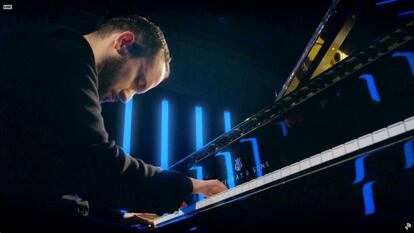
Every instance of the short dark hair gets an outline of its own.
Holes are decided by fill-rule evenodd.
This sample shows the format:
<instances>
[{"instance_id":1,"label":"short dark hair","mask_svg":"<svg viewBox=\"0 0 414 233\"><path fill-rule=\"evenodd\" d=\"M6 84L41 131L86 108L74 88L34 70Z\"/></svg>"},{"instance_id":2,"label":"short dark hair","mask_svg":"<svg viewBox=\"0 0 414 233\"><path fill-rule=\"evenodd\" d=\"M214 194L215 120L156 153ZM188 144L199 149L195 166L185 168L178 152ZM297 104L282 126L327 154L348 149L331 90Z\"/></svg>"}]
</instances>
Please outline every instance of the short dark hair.
<instances>
[{"instance_id":1,"label":"short dark hair","mask_svg":"<svg viewBox=\"0 0 414 233\"><path fill-rule=\"evenodd\" d=\"M127 16L122 16L113 18L109 20L100 26L96 31L97 35L103 38L115 31L124 30L130 31L134 33L136 37L136 45L132 51L132 57L140 57L144 56L149 57L153 56L162 50L165 60L167 77L170 69L169 64L171 60L169 49L163 33L159 27L145 18L137 15L129 15Z\"/></svg>"}]
</instances>

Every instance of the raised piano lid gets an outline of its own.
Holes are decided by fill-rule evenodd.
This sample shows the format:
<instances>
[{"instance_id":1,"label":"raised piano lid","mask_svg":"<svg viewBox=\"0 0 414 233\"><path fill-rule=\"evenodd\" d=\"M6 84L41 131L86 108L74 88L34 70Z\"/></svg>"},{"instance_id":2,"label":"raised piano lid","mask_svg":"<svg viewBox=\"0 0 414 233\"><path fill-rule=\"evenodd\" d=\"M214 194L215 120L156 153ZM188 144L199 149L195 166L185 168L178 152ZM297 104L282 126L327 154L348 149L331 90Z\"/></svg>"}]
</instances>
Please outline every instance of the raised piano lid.
<instances>
[{"instance_id":1,"label":"raised piano lid","mask_svg":"<svg viewBox=\"0 0 414 233\"><path fill-rule=\"evenodd\" d=\"M283 112L280 107L286 108L290 104L284 104L283 102L289 103L289 98L292 99L291 95L287 96L287 88L291 94L292 91L302 87L311 80L329 73L332 69L328 65L324 65L324 61L328 61L333 67L337 67L345 61L347 56L351 56L357 52L364 49L387 33L412 20L413 16L404 12L411 12L413 1L407 0L390 1L376 0L345 0L347 1L334 0L331 6L305 49L301 58L278 96L278 100L263 109L232 128L232 130L225 133L216 138L205 145L199 150L194 152L172 165L169 169L176 169L184 164L188 164L191 166L212 155L222 150L232 143L238 142L243 136L256 129L263 126L273 120L265 121L262 119L271 119L275 113ZM331 52L333 47L343 55L337 56ZM300 83L292 81L293 77L300 77ZM307 66L306 72L301 71ZM312 59L312 64L308 62ZM316 49L317 45L321 48Z\"/></svg>"},{"instance_id":2,"label":"raised piano lid","mask_svg":"<svg viewBox=\"0 0 414 233\"><path fill-rule=\"evenodd\" d=\"M299 60L279 92L276 99L279 100L307 82L338 63L350 55L366 47L373 42L379 37L385 34L399 25L406 23L410 18L409 16L412 9L412 1L406 0L334 0L308 43Z\"/></svg>"},{"instance_id":3,"label":"raised piano lid","mask_svg":"<svg viewBox=\"0 0 414 233\"><path fill-rule=\"evenodd\" d=\"M294 108L289 108L290 104L298 100L305 88L311 89L313 84L324 83L331 78L339 76L338 66L316 75L317 79L287 96L275 102L204 146L201 150L194 152L169 168L186 172L193 166L203 166L205 179L219 179L235 188L229 191L195 203L189 208L193 212L210 207L216 203L225 204L233 197L245 198L250 191L264 188L272 182L283 181L300 172L324 167L353 159L361 155L361 149L380 149L378 145L392 139L397 141L404 137L413 137L414 121L414 109L406 106L414 106L413 90L414 86L414 78L412 69L405 61L394 57L395 51L363 66L365 70L358 70L341 82L336 82L334 88L326 89L308 101ZM352 56L355 51L367 48L377 36L382 35L385 30L378 30L377 33L370 33L367 37L359 38L360 34L350 32L338 48L349 53L351 57L339 63L339 68L352 59L361 60L356 56ZM375 102L368 93L364 80L357 79L368 71L377 77L382 90L382 103ZM395 37L400 39L408 32L407 41L394 47L387 44L383 38L379 39L383 46L377 48L376 53L385 47L405 51L414 51L414 20L409 26L403 33ZM282 125L290 116L295 122L288 127L288 131L284 132ZM385 28L391 28L405 20L394 18ZM233 173L228 176L226 160L231 160ZM387 18L391 14L398 16L400 8L386 11ZM160 224L175 217L169 215L159 220ZM383 7L377 2L367 1L371 7ZM362 25L354 24L353 30L362 31ZM179 218L187 215L184 211L178 212ZM256 159L255 153L260 153L259 160ZM312 74L308 73L308 79L312 79ZM363 15L359 15L358 19L364 19ZM358 46L350 46L354 41ZM318 59L323 60L327 53ZM314 65L315 72L319 65ZM278 114L282 117L274 117Z\"/></svg>"}]
</instances>

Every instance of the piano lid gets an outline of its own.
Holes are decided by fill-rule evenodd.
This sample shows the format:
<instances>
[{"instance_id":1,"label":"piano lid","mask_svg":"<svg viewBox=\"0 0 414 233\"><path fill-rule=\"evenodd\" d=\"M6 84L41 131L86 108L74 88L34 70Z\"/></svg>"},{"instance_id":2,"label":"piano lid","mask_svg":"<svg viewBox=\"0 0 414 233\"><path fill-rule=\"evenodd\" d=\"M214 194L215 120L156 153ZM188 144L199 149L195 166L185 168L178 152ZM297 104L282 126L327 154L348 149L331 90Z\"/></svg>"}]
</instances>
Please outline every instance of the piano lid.
<instances>
[{"instance_id":1,"label":"piano lid","mask_svg":"<svg viewBox=\"0 0 414 233\"><path fill-rule=\"evenodd\" d=\"M414 19L414 0L334 0L331 6L306 47L304 52L295 68L283 87L276 101L235 126L229 131L219 136L205 145L200 149L192 153L169 167L169 169L176 169L184 164L190 167L215 154L258 128L262 127L272 121L284 112L288 111L293 100L287 95L304 86L311 80L318 77L324 78L325 71L335 67L346 61L348 56L352 56L365 49L389 33L394 31Z\"/></svg>"},{"instance_id":2,"label":"piano lid","mask_svg":"<svg viewBox=\"0 0 414 233\"><path fill-rule=\"evenodd\" d=\"M292 92L305 83L327 70L349 56L373 43L380 37L399 26L406 23L414 18L414 7L413 1L409 0L334 0L307 45L298 62L283 86L277 95L276 100L278 100Z\"/></svg>"}]
</instances>

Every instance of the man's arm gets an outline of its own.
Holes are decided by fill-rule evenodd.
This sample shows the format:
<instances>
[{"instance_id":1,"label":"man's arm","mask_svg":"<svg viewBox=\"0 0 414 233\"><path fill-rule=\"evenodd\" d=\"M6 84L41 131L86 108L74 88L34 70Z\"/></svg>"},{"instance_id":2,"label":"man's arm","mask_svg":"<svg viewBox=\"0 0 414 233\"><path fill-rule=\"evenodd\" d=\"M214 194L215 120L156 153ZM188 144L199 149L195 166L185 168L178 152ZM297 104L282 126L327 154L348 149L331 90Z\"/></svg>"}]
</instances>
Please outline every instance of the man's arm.
<instances>
[{"instance_id":1,"label":"man's arm","mask_svg":"<svg viewBox=\"0 0 414 233\"><path fill-rule=\"evenodd\" d=\"M51 77L49 81L55 80L49 93L50 98L45 101L45 105L50 109L52 116L59 124L56 137L59 144L55 145L58 154L52 165L59 174L61 184L66 192L75 192L80 196L92 202L96 202L114 208L121 208L129 210L140 210L139 208L153 208L157 211L178 208L182 200L193 190L190 179L183 175L172 171L163 171L158 167L147 164L141 160L135 159L127 154L113 141L108 140L108 135L105 129L100 106L97 86L98 81L92 53L87 53L89 48L85 40L83 44L78 41L66 40L59 40L48 45L49 50L53 52L53 56L57 58L49 65L50 69L42 71L44 76ZM157 205L146 205L147 200L157 199L161 202ZM165 196L155 195L164 190L169 190L162 192Z\"/></svg>"},{"instance_id":2,"label":"man's arm","mask_svg":"<svg viewBox=\"0 0 414 233\"><path fill-rule=\"evenodd\" d=\"M74 48L66 48L64 52L65 62L60 62L61 68L64 72L60 73L60 80L64 80L61 87L63 91L60 94L59 103L62 107L60 111L65 142L65 154L68 161L67 165L69 170L67 174L72 174L70 181L76 181L74 185L78 193L85 198L115 208L122 208L132 211L163 213L176 210L188 194L199 193L207 196L224 190L225 186L217 181L196 181L174 171L164 171L158 167L147 164L126 154L115 142L109 141L104 125L99 101L96 71L88 56L81 57L72 51L76 51L76 44Z\"/></svg>"}]
</instances>

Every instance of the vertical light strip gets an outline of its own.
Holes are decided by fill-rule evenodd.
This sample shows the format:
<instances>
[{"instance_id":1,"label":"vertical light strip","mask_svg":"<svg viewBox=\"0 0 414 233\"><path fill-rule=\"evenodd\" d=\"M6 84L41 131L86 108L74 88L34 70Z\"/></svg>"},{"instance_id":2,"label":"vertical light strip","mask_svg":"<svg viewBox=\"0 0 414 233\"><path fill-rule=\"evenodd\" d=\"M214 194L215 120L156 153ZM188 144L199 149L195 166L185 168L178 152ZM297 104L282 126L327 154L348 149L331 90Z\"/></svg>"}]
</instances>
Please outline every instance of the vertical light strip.
<instances>
[{"instance_id":1,"label":"vertical light strip","mask_svg":"<svg viewBox=\"0 0 414 233\"><path fill-rule=\"evenodd\" d=\"M412 52L400 52L398 51L394 53L393 52L392 57L404 57L406 58L412 74L413 74L412 78L413 76L414 78L414 53Z\"/></svg>"},{"instance_id":2,"label":"vertical light strip","mask_svg":"<svg viewBox=\"0 0 414 233\"><path fill-rule=\"evenodd\" d=\"M195 111L196 135L196 150L198 150L202 148L203 146L203 123L202 108L201 106L197 106L195 107Z\"/></svg>"},{"instance_id":3,"label":"vertical light strip","mask_svg":"<svg viewBox=\"0 0 414 233\"><path fill-rule=\"evenodd\" d=\"M161 164L161 168L166 169L168 169L169 151L169 104L168 100L163 99L165 100L162 100L161 111L161 160L160 158Z\"/></svg>"},{"instance_id":4,"label":"vertical light strip","mask_svg":"<svg viewBox=\"0 0 414 233\"><path fill-rule=\"evenodd\" d=\"M365 210L365 215L369 215L374 214L376 210L375 205L374 198L374 194L372 189L372 185L373 185L375 181L371 181L363 185L362 190L364 202Z\"/></svg>"},{"instance_id":5,"label":"vertical light strip","mask_svg":"<svg viewBox=\"0 0 414 233\"><path fill-rule=\"evenodd\" d=\"M283 136L286 137L288 134L288 129L286 123L283 121L276 123L281 126Z\"/></svg>"},{"instance_id":6,"label":"vertical light strip","mask_svg":"<svg viewBox=\"0 0 414 233\"><path fill-rule=\"evenodd\" d=\"M370 74L364 74L359 77L359 78L365 80L367 84L371 99L377 102L381 102L381 100L375 83L374 76Z\"/></svg>"},{"instance_id":7,"label":"vertical light strip","mask_svg":"<svg viewBox=\"0 0 414 233\"><path fill-rule=\"evenodd\" d=\"M189 169L191 172L191 170L195 170L196 172L196 178L199 180L203 180L203 168L200 166L194 166ZM204 198L204 196L199 194L198 197L198 201L203 200Z\"/></svg>"},{"instance_id":8,"label":"vertical light strip","mask_svg":"<svg viewBox=\"0 0 414 233\"><path fill-rule=\"evenodd\" d=\"M123 141L123 147L124 151L128 154L130 154L131 138L131 132L132 118L133 98L131 98L125 105L124 122Z\"/></svg>"},{"instance_id":9,"label":"vertical light strip","mask_svg":"<svg viewBox=\"0 0 414 233\"><path fill-rule=\"evenodd\" d=\"M234 187L235 187L234 176L232 162L232 157L230 152L220 152L215 155L216 156L223 156L225 160L226 169L227 177L227 183L229 187L228 188L230 189Z\"/></svg>"},{"instance_id":10,"label":"vertical light strip","mask_svg":"<svg viewBox=\"0 0 414 233\"><path fill-rule=\"evenodd\" d=\"M414 167L414 140L410 140L404 144L405 162L405 169L410 169L408 168Z\"/></svg>"},{"instance_id":11,"label":"vertical light strip","mask_svg":"<svg viewBox=\"0 0 414 233\"><path fill-rule=\"evenodd\" d=\"M202 107L200 106L196 106L195 109L195 114L196 134L196 150L198 150L202 148L203 146L203 126ZM195 166L197 167L193 167L189 170L196 170L196 176L198 180L203 180L203 170L201 166ZM203 195L198 195L198 201L205 199Z\"/></svg>"},{"instance_id":12,"label":"vertical light strip","mask_svg":"<svg viewBox=\"0 0 414 233\"><path fill-rule=\"evenodd\" d=\"M365 168L364 161L366 157L370 155L371 154L366 154L360 157L355 160L355 179L353 182L353 184L356 184L362 182L365 178Z\"/></svg>"},{"instance_id":13,"label":"vertical light strip","mask_svg":"<svg viewBox=\"0 0 414 233\"><path fill-rule=\"evenodd\" d=\"M229 111L225 111L224 114L224 126L225 132L227 132L231 130L231 116Z\"/></svg>"},{"instance_id":14,"label":"vertical light strip","mask_svg":"<svg viewBox=\"0 0 414 233\"><path fill-rule=\"evenodd\" d=\"M259 177L263 176L263 173L261 165L261 161L258 144L257 139L252 137L253 138L249 138L241 139L240 142L250 142L252 146L253 154L256 168L257 172L257 177Z\"/></svg>"},{"instance_id":15,"label":"vertical light strip","mask_svg":"<svg viewBox=\"0 0 414 233\"><path fill-rule=\"evenodd\" d=\"M362 186L362 193L365 210L365 215L370 215L374 213L375 213L376 209L375 210L374 194L372 189L372 185L373 185L375 181L371 181L366 183ZM364 161L368 156L373 155L373 153L369 153L360 157L355 160L356 177L352 184L356 184L362 182L365 178L365 166Z\"/></svg>"}]
</instances>

